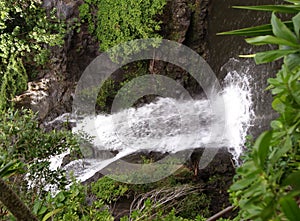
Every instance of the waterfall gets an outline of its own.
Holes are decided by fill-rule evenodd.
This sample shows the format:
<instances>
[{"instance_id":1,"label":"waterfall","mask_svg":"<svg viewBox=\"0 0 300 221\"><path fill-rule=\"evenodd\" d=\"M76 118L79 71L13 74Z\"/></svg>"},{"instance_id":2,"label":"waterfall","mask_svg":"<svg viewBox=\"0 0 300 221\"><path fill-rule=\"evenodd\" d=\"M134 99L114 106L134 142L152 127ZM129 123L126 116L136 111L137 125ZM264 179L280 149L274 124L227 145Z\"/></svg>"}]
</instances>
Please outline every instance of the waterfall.
<instances>
[{"instance_id":1,"label":"waterfall","mask_svg":"<svg viewBox=\"0 0 300 221\"><path fill-rule=\"evenodd\" d=\"M221 148L226 147L232 155L236 163L243 151L247 133L252 121L254 114L252 110L251 78L245 73L239 73L236 71L229 71L224 80L224 90L216 97L214 102L223 101L225 105L224 122L216 117L211 109L211 103L208 99L192 100L177 100L170 98L158 98L153 102L138 108L130 108L114 114L102 114L95 116L86 117L79 122L73 129L74 133L84 132L92 138L92 152L87 159L82 159L73 161L64 167L68 171L73 171L78 180L84 181L111 163L127 155L138 152L148 152L152 151L164 153L175 153L180 151L206 147ZM211 134L215 126L221 126L225 124L225 129L224 134L211 139ZM116 151L119 153L115 156L108 151Z\"/></svg>"}]
</instances>

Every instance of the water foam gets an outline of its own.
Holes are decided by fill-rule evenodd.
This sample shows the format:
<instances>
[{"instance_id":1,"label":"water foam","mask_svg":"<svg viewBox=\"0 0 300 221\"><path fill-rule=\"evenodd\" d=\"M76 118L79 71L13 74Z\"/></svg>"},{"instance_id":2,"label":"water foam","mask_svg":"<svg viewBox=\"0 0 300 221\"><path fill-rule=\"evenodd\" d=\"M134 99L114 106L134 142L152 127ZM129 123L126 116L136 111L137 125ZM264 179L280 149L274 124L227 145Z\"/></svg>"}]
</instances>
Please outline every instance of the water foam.
<instances>
[{"instance_id":1,"label":"water foam","mask_svg":"<svg viewBox=\"0 0 300 221\"><path fill-rule=\"evenodd\" d=\"M86 117L73 128L73 132L76 133L83 131L93 138L92 145L96 151L115 150L119 152L116 156L106 156L99 160L99 156L95 159L87 159L74 161L65 166L66 171L73 171L75 176L79 180L84 181L109 164L123 157L138 151L151 151L175 153L187 149L211 147L217 148L226 147L232 155L236 163L244 150L247 132L254 117L254 113L252 109L251 80L245 71L245 73L237 73L237 71L230 70L224 80L224 89L213 102L222 101L225 106L225 112L220 114L225 115L225 122L217 118L211 109L211 102L205 99L199 100L175 100L171 98L159 98L154 102L138 108L130 108L118 113L107 115L98 115L94 117ZM68 152L50 158L52 171L61 166L63 158ZM219 136L211 136L216 126L225 127L224 133ZM61 117L56 121L62 121Z\"/></svg>"},{"instance_id":2,"label":"water foam","mask_svg":"<svg viewBox=\"0 0 300 221\"><path fill-rule=\"evenodd\" d=\"M235 161L238 162L238 159L243 152L247 131L251 125L251 120L254 114L251 108L252 103L250 85L250 80L246 74L240 75L235 70L228 73L224 81L224 89L214 102L223 101L225 105L225 112L220 114L225 114L225 122L215 116L211 108L211 101L205 99L199 100L175 100L171 98L159 98L154 102L138 108L130 108L114 114L108 115L98 115L94 117L86 117L73 128L73 132L76 133L83 131L94 138L92 143L96 151L107 150L117 150L119 154L109 159L105 158L101 161L91 159L86 161L89 166L85 166L77 176L79 180L84 180L93 174L121 157L140 151L151 151L175 153L187 149L211 147L218 148L227 147L229 152L231 152ZM212 137L211 134L214 130L213 126L221 127L225 125L224 135Z\"/></svg>"},{"instance_id":3,"label":"water foam","mask_svg":"<svg viewBox=\"0 0 300 221\"><path fill-rule=\"evenodd\" d=\"M223 93L223 97L226 111L226 138L230 141L228 147L229 152L233 155L234 160L237 162L244 150L244 145L246 141L246 137L249 129L252 125L251 124L252 120L254 117L254 112L252 108L252 95L250 86L251 80L246 74L239 74L235 71L233 71L228 73L224 80L225 85Z\"/></svg>"}]
</instances>

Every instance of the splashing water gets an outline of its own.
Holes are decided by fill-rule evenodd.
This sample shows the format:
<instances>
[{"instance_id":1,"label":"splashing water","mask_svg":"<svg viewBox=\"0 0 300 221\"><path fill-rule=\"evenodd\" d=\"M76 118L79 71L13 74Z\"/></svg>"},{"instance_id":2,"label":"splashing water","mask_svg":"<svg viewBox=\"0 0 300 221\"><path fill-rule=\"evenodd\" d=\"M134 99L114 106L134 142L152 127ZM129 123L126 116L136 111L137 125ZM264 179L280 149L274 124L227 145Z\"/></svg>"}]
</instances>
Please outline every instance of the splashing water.
<instances>
[{"instance_id":1,"label":"splashing water","mask_svg":"<svg viewBox=\"0 0 300 221\"><path fill-rule=\"evenodd\" d=\"M226 117L225 115L226 123L226 136L228 140L230 140L229 144L227 147L229 151L233 156L236 163L243 152L246 139L247 133L250 127L255 114L252 108L252 95L250 85L251 79L245 74L240 75L235 71L233 71L228 73L224 80L225 86L223 93L223 97L226 111Z\"/></svg>"},{"instance_id":2,"label":"splashing water","mask_svg":"<svg viewBox=\"0 0 300 221\"><path fill-rule=\"evenodd\" d=\"M238 160L244 149L247 132L254 117L254 113L252 109L251 80L245 70L243 74L232 70L230 70L224 80L224 89L215 100L216 104L220 101L224 102L225 112L223 113L224 118L220 119L214 114L211 108L211 103L208 99L196 100L177 100L170 98L159 98L154 102L138 108L130 108L117 113L106 115L98 115L94 117L87 117L82 120L73 128L73 132L77 133L82 131L90 136L94 137L92 141L93 149L93 154L102 153L102 156L92 156L91 159L78 160L70 162L65 168L68 171L72 171L78 180L84 181L91 177L97 172L104 168L111 163L123 157L136 152L145 151L150 151L174 153L184 150L209 147L218 148L226 147L233 157L234 161L238 164ZM58 168L61 164L63 155L51 158L51 169ZM217 136L211 137L212 133L216 129L213 127L224 127L224 133ZM109 150L115 150L119 153L115 156L110 153Z\"/></svg>"},{"instance_id":3,"label":"splashing water","mask_svg":"<svg viewBox=\"0 0 300 221\"><path fill-rule=\"evenodd\" d=\"M212 147L217 148L226 147L233 157L236 163L242 153L246 137L247 131L251 125L251 119L255 116L250 106L252 105L250 85L250 80L247 75L240 75L235 71L230 71L224 80L224 89L216 100L223 100L225 107L225 129L223 134L217 138L211 139L211 132L214 131L214 126L224 126L224 122L216 117L212 112L210 103L207 99L197 100L177 100L170 98L159 98L154 102L143 106L139 108L131 108L109 115L98 115L94 117L86 117L73 128L73 132L76 133L83 131L94 138L92 142L95 152L107 150L117 150L120 154L102 157L103 160L96 159L85 159L85 164L80 160L72 162L66 166L66 170L74 170L74 175L80 180L84 181L101 169L120 158L135 152L144 151L150 151L174 153L184 150L202 147Z\"/></svg>"},{"instance_id":4,"label":"splashing water","mask_svg":"<svg viewBox=\"0 0 300 221\"><path fill-rule=\"evenodd\" d=\"M249 80L246 75L241 76L236 72L230 72L226 77L224 81L225 86L223 91L218 99L223 99L225 107L225 118L226 122L225 133L217 140L210 140L210 135L212 128L213 122L220 126L225 123L220 119L216 118L211 109L210 103L207 99L199 100L175 100L171 98L160 98L155 102L148 104L136 109L131 108L115 114L109 115L98 115L95 117L87 117L73 128L73 132L83 131L94 137L93 144L97 150L116 150L120 151L128 149L135 151L143 150L163 152L176 152L187 149L210 146L215 145L216 148L227 147L238 158L241 154L247 131L250 125L250 121L253 116L251 96L249 84Z\"/></svg>"}]
</instances>

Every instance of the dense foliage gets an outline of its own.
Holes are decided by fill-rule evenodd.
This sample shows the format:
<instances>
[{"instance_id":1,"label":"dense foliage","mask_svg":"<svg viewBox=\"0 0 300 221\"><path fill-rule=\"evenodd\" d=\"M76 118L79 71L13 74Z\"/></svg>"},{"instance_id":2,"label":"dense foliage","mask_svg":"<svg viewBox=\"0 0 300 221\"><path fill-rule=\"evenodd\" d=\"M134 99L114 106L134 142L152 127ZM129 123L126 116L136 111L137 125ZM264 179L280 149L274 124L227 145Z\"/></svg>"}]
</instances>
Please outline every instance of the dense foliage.
<instances>
[{"instance_id":1,"label":"dense foliage","mask_svg":"<svg viewBox=\"0 0 300 221\"><path fill-rule=\"evenodd\" d=\"M266 25L229 32L222 34L235 34L240 35L253 36L245 40L250 44L257 45L273 44L278 46L278 49L259 53L252 55L258 64L262 63L271 62L278 59L283 58L283 64L281 69L277 74L276 78L272 78L268 80L274 99L272 105L273 109L279 114L279 118L271 122L271 130L260 135L246 159L243 165L237 169L237 180L231 187L230 191L235 204L241 208L237 220L245 219L256 220L286 220L295 221L299 220L300 214L299 202L300 196L300 83L300 8L299 1L286 1L294 4L285 5L242 7L238 7L248 9L255 10L272 11L271 25ZM291 21L283 22L275 15L279 13L292 13L296 14Z\"/></svg>"},{"instance_id":2,"label":"dense foliage","mask_svg":"<svg viewBox=\"0 0 300 221\"><path fill-rule=\"evenodd\" d=\"M77 221L75 220L95 221L99 220L112 221L114 220L103 200L99 199L89 203L87 200L88 194L87 187L75 182L74 182L68 190L61 191L54 197L49 193L45 198L41 199L36 199L33 210L33 213L37 215L40 219L44 221L49 220L63 220L67 221L72 220Z\"/></svg>"},{"instance_id":3,"label":"dense foliage","mask_svg":"<svg viewBox=\"0 0 300 221\"><path fill-rule=\"evenodd\" d=\"M47 57L49 53L46 46L52 46L61 44L63 42L64 30L62 23L58 23L55 16L47 16L45 11L40 7L41 1L37 0L21 0L17 1L5 0L1 0L0 3L0 69L0 109L6 107L15 95L27 89L27 82L28 78L33 77L38 72L39 66L47 61Z\"/></svg>"},{"instance_id":4,"label":"dense foliage","mask_svg":"<svg viewBox=\"0 0 300 221\"><path fill-rule=\"evenodd\" d=\"M33 208L33 213L41 220L108 220L115 220L111 212L114 211L116 200L125 199L130 195L134 195L136 197L134 201L139 205L136 208L132 202L129 215L123 215L120 220L125 221L129 220L134 221L162 220L169 221L204 221L205 219L201 215L201 210L193 212L198 213L192 218L185 218L177 214L179 210L187 213L198 203L206 204L207 200L205 197L195 198L196 194L193 187L189 188L184 185L170 187L171 179L165 180L165 188L161 184L155 184L145 187L142 185L130 185L117 182L107 177L103 177L91 185L91 187L85 186L75 182L71 185L70 189L61 191L54 197L50 193L44 198L35 200ZM183 199L182 201L177 201L177 198L171 198L177 195ZM180 194L178 190L182 191L186 190L186 196ZM193 198L189 197L190 190L194 191ZM181 208L173 208L178 204ZM192 203L193 207L190 207ZM161 201L156 200L161 199Z\"/></svg>"},{"instance_id":5,"label":"dense foliage","mask_svg":"<svg viewBox=\"0 0 300 221\"><path fill-rule=\"evenodd\" d=\"M66 178L64 175L64 171L58 170L52 171L49 167L50 163L46 160L55 154L59 154L68 149L79 151L79 146L77 138L72 135L70 131L56 131L54 130L47 133L42 129L39 126L36 115L31 111L25 109L17 111L10 109L1 112L0 117L0 178L5 178L6 182L10 183L21 196L21 197L25 202L30 201L36 197L43 196L45 191L44 187L48 184L52 185L57 188L63 188L66 184ZM27 195L30 191L33 195ZM0 212L3 208L0 204ZM25 173L27 173L26 180L25 177ZM31 188L26 185L30 184Z\"/></svg>"},{"instance_id":6,"label":"dense foliage","mask_svg":"<svg viewBox=\"0 0 300 221\"><path fill-rule=\"evenodd\" d=\"M166 3L166 0L145 0L141 1L131 0L117 0L113 1L107 0L85 0L83 5L80 6L80 17L89 23L89 32L96 36L100 43L100 49L104 51L118 44L126 42L135 39L155 38L160 37L157 33L160 29L160 22L154 17L161 13L163 8ZM124 53L127 54L126 50L130 51L130 48L124 48Z\"/></svg>"}]
</instances>

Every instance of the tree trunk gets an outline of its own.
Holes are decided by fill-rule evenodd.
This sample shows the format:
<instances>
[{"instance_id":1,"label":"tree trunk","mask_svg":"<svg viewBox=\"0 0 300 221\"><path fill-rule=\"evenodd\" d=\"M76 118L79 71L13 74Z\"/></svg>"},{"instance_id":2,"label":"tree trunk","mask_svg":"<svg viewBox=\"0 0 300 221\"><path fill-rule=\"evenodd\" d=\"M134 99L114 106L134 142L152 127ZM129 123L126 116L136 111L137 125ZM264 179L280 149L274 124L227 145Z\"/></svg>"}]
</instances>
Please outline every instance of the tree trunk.
<instances>
[{"instance_id":1,"label":"tree trunk","mask_svg":"<svg viewBox=\"0 0 300 221\"><path fill-rule=\"evenodd\" d=\"M20 199L12 189L6 184L4 180L0 178L0 200L15 217L17 220L22 221L37 221L38 219L33 215L29 209Z\"/></svg>"}]
</instances>

